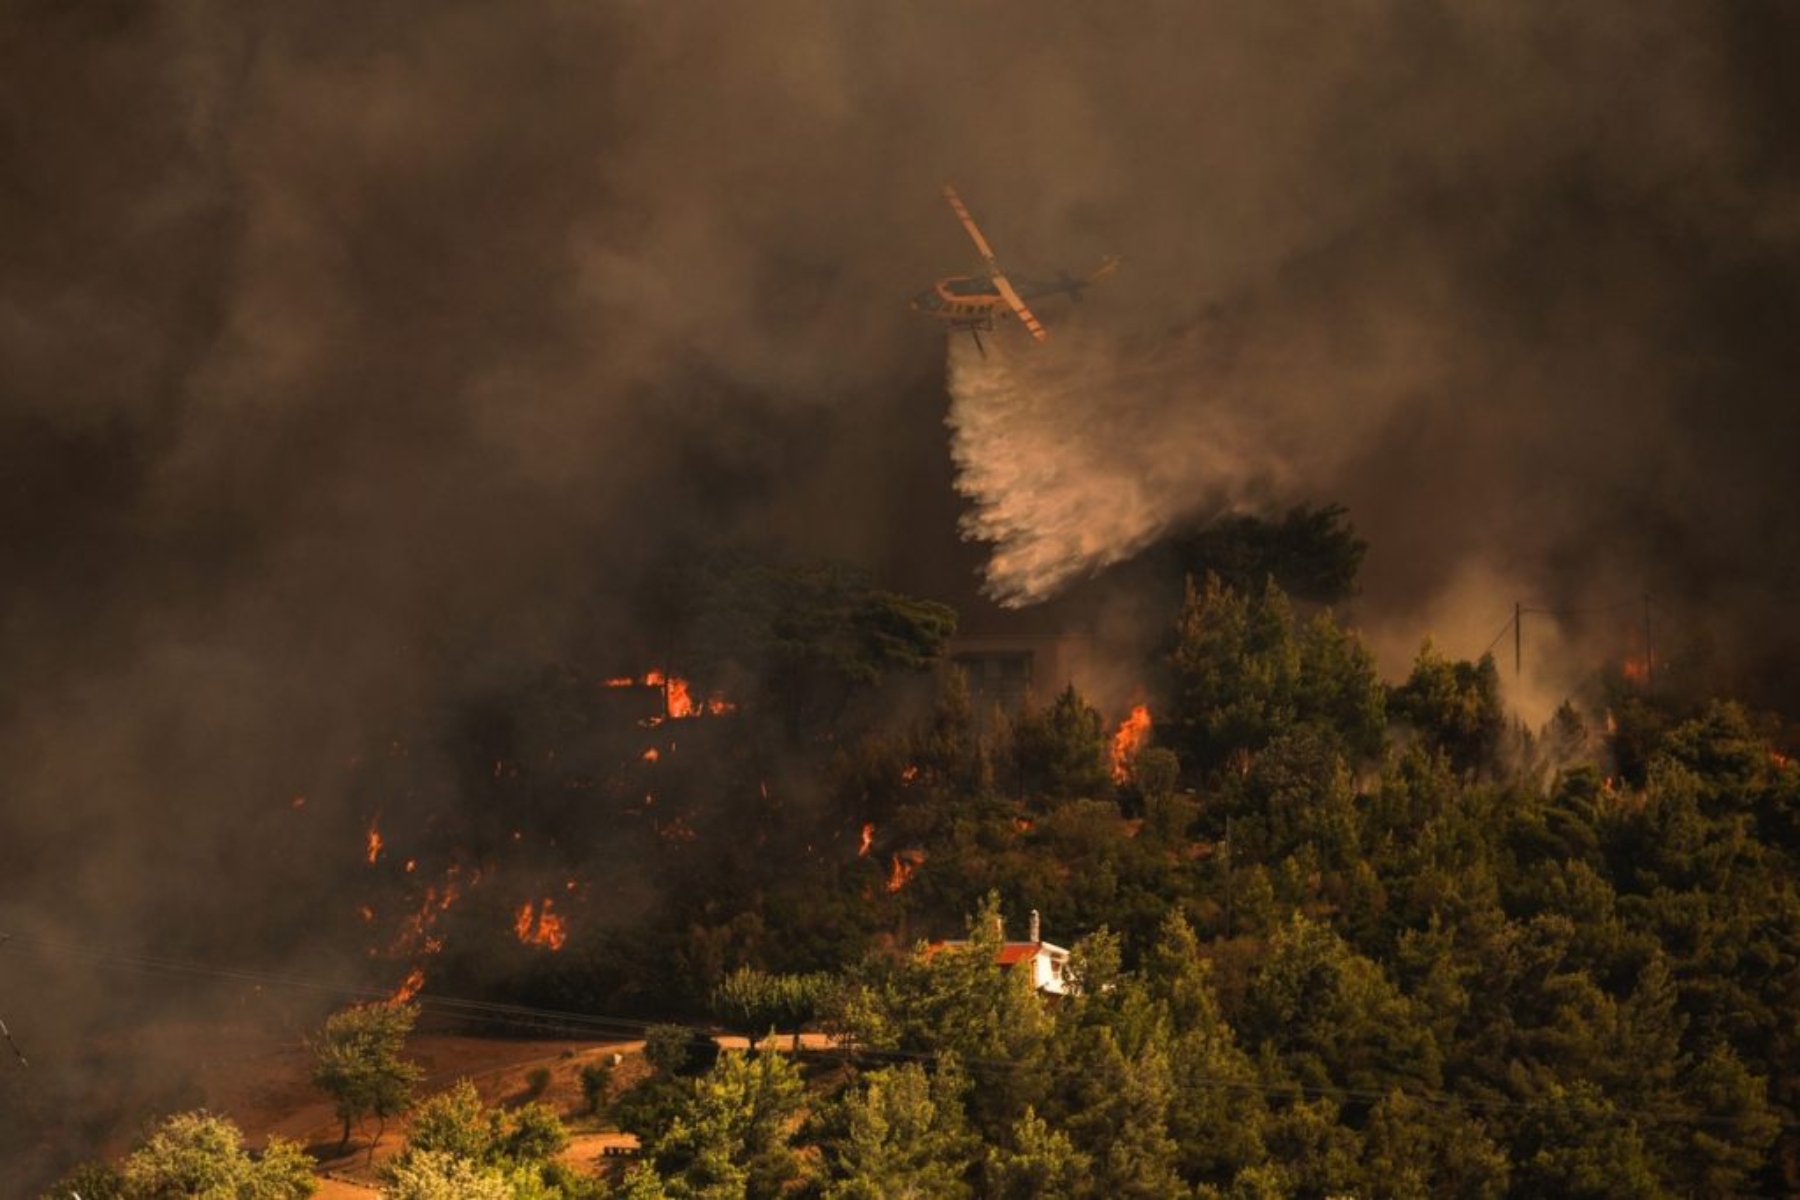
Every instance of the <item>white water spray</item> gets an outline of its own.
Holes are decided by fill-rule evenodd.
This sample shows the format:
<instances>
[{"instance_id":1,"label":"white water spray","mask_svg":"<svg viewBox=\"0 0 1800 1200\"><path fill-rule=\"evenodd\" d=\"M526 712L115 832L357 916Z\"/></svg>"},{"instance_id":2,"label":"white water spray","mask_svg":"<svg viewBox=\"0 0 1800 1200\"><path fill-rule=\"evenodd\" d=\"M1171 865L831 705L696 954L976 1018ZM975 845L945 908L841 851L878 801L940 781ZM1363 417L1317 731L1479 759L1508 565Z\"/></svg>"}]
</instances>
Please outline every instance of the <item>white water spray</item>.
<instances>
[{"instance_id":1,"label":"white water spray","mask_svg":"<svg viewBox=\"0 0 1800 1200\"><path fill-rule=\"evenodd\" d=\"M958 490L974 505L962 521L963 536L992 546L983 590L1006 608L1046 601L1074 580L1131 557L1161 537L1175 524L1249 503L1277 476L1266 461L1245 453L1242 424L1206 407L1198 378L1172 421L1165 354L1130 359L1118 345L1095 336L1063 331L1047 346L1026 346L1004 336L990 337L985 358L968 339L952 338L949 367L951 448Z\"/></svg>"}]
</instances>

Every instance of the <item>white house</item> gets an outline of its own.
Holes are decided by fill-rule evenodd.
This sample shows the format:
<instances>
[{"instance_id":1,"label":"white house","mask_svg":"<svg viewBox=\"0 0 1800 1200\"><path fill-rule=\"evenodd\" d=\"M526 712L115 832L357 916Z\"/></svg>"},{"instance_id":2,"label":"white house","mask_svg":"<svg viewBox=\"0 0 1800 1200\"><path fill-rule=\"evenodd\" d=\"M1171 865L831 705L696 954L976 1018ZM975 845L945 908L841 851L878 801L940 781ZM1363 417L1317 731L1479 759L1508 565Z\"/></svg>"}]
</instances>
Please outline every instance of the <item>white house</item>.
<instances>
[{"instance_id":1,"label":"white house","mask_svg":"<svg viewBox=\"0 0 1800 1200\"><path fill-rule=\"evenodd\" d=\"M998 964L1030 970L1033 987L1041 994L1059 996L1067 994L1073 989L1066 976L1069 950L1041 940L1039 913L1034 909L1030 915L1028 938L1023 941L1003 940L996 955ZM948 941L930 944L927 954L934 954L945 948L965 947L971 944L967 941Z\"/></svg>"}]
</instances>

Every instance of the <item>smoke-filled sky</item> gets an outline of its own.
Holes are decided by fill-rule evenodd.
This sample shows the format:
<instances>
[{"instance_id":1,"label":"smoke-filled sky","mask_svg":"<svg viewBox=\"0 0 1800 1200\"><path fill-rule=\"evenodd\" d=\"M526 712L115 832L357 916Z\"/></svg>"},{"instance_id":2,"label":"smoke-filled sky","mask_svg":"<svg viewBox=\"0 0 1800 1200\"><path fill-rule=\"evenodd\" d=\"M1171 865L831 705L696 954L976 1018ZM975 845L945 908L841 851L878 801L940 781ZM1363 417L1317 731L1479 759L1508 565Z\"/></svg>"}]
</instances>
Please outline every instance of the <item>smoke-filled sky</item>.
<instances>
[{"instance_id":1,"label":"smoke-filled sky","mask_svg":"<svg viewBox=\"0 0 1800 1200\"><path fill-rule=\"evenodd\" d=\"M55 894L72 923L118 930L192 911L234 937L310 900L306 833L295 833L288 798L332 791L348 759L395 721L544 662L578 658L597 672L643 665L643 583L686 545L746 543L766 553L861 562L887 584L972 602L980 558L955 542L958 516L1000 541L985 581L994 594L1030 600L1220 511L1342 501L1371 545L1357 620L1409 647L1434 629L1451 652L1475 655L1517 601L1580 607L1651 592L1728 648L1789 640L1800 544L1791 515L1800 252L1793 20L1777 3L1339 0L1329 3L511 3L17 2L0 9L0 784L0 914L29 923ZM1079 307L1045 301L1053 342L1039 355L1002 329L981 361L904 301L974 257L938 192L955 182L1013 270L1043 276L1123 253L1127 266Z\"/></svg>"}]
</instances>

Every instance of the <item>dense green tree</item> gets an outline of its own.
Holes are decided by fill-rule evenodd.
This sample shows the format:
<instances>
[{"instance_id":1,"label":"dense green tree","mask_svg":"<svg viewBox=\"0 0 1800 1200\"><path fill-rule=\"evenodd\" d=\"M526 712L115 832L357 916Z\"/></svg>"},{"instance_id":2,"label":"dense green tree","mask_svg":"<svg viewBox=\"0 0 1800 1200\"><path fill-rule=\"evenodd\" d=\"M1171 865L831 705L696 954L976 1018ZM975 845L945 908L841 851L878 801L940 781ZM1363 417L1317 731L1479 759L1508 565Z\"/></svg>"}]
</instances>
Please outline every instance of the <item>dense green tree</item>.
<instances>
[{"instance_id":1,"label":"dense green tree","mask_svg":"<svg viewBox=\"0 0 1800 1200\"><path fill-rule=\"evenodd\" d=\"M1476 663L1446 659L1428 639L1421 649L1408 679L1389 695L1388 710L1410 724L1431 746L1446 752L1457 771L1470 771L1492 766L1506 728L1506 715L1500 695L1498 673L1491 655L1485 655Z\"/></svg>"},{"instance_id":2,"label":"dense green tree","mask_svg":"<svg viewBox=\"0 0 1800 1200\"><path fill-rule=\"evenodd\" d=\"M1360 852L1361 822L1354 787L1337 739L1313 726L1302 726L1276 736L1256 758L1247 773L1230 787L1236 819L1232 832L1235 852L1248 859L1274 863L1310 845L1321 867L1346 870Z\"/></svg>"},{"instance_id":3,"label":"dense green tree","mask_svg":"<svg viewBox=\"0 0 1800 1200\"><path fill-rule=\"evenodd\" d=\"M824 1196L846 1200L954 1198L972 1194L969 1180L980 1144L968 1128L962 1100L967 1084L952 1056L946 1056L929 1075L923 1067L911 1063L871 1072L846 1091L839 1102L841 1132L826 1146L831 1175Z\"/></svg>"},{"instance_id":4,"label":"dense green tree","mask_svg":"<svg viewBox=\"0 0 1800 1200\"><path fill-rule=\"evenodd\" d=\"M1373 654L1357 636L1338 625L1329 612L1318 612L1298 633L1299 676L1296 683L1295 702L1299 718L1332 732L1355 758L1379 757L1386 738L1386 693L1376 671Z\"/></svg>"},{"instance_id":5,"label":"dense green tree","mask_svg":"<svg viewBox=\"0 0 1800 1200\"><path fill-rule=\"evenodd\" d=\"M993 772L988 748L979 731L979 723L973 708L965 674L953 665L941 670L932 710L909 737L909 766L915 770L915 780L961 797L980 795L993 789Z\"/></svg>"},{"instance_id":6,"label":"dense green tree","mask_svg":"<svg viewBox=\"0 0 1800 1200\"><path fill-rule=\"evenodd\" d=\"M1246 1167L1266 1159L1263 1131L1268 1114L1259 1072L1226 1019L1210 977L1210 966L1190 925L1178 911L1168 914L1142 965L1143 986L1165 1025L1171 1078L1174 1085L1166 1122L1177 1149L1177 1166L1184 1178L1195 1182L1227 1183Z\"/></svg>"},{"instance_id":7,"label":"dense green tree","mask_svg":"<svg viewBox=\"0 0 1800 1200\"><path fill-rule=\"evenodd\" d=\"M1636 1120L1621 1112L1592 1084L1578 1079L1566 1086L1553 1082L1542 1097L1534 1099L1523 1116L1511 1150L1514 1192L1519 1195L1594 1198L1657 1198L1671 1194L1659 1176Z\"/></svg>"},{"instance_id":8,"label":"dense green tree","mask_svg":"<svg viewBox=\"0 0 1800 1200\"><path fill-rule=\"evenodd\" d=\"M1398 991L1378 964L1356 953L1327 926L1296 915L1271 938L1267 956L1251 980L1243 1021L1244 1036L1279 1053L1285 1067L1307 1086L1366 1092L1395 1087L1436 1087L1440 1081L1440 1052L1415 1005Z\"/></svg>"},{"instance_id":9,"label":"dense green tree","mask_svg":"<svg viewBox=\"0 0 1800 1200\"><path fill-rule=\"evenodd\" d=\"M123 1195L124 1180L119 1170L109 1163L87 1162L78 1165L64 1175L46 1191L41 1194L39 1200L67 1200L72 1196L81 1196L85 1200L119 1200Z\"/></svg>"},{"instance_id":10,"label":"dense green tree","mask_svg":"<svg viewBox=\"0 0 1800 1200\"><path fill-rule=\"evenodd\" d=\"M700 1044L704 1039L704 1035L687 1026L665 1023L651 1024L646 1030L645 1038L644 1057L656 1069L668 1075L681 1075L694 1068L702 1057Z\"/></svg>"},{"instance_id":11,"label":"dense green tree","mask_svg":"<svg viewBox=\"0 0 1800 1200\"><path fill-rule=\"evenodd\" d=\"M1686 1195L1716 1197L1748 1195L1757 1191L1758 1175L1767 1173L1768 1153L1778 1134L1781 1121L1768 1102L1765 1081L1748 1070L1730 1046L1715 1044L1685 1073L1681 1083L1683 1119L1668 1120L1651 1129L1650 1137L1671 1169L1674 1189Z\"/></svg>"},{"instance_id":12,"label":"dense green tree","mask_svg":"<svg viewBox=\"0 0 1800 1200\"><path fill-rule=\"evenodd\" d=\"M442 1150L423 1150L397 1163L389 1170L383 1195L396 1200L516 1200L514 1187L499 1168Z\"/></svg>"},{"instance_id":13,"label":"dense green tree","mask_svg":"<svg viewBox=\"0 0 1800 1200\"><path fill-rule=\"evenodd\" d=\"M756 707L772 715L793 742L831 731L854 696L879 684L888 673L923 671L938 661L944 642L955 631L956 613L945 605L879 589L863 573L835 564L788 566L714 564L686 584L687 603L693 610L687 636L697 672L756 695Z\"/></svg>"},{"instance_id":14,"label":"dense green tree","mask_svg":"<svg viewBox=\"0 0 1800 1200\"><path fill-rule=\"evenodd\" d=\"M1011 746L1019 789L1023 797L1060 801L1104 795L1110 793L1109 736L1099 712L1082 699L1071 684L1047 708L1027 710L1013 725Z\"/></svg>"},{"instance_id":15,"label":"dense green tree","mask_svg":"<svg viewBox=\"0 0 1800 1200\"><path fill-rule=\"evenodd\" d=\"M1158 736L1174 749L1188 772L1206 773L1221 768L1231 756L1260 749L1268 740L1294 723L1299 656L1292 637L1292 613L1285 596L1270 582L1253 601L1209 574L1199 590L1190 583L1177 626L1170 662L1171 696L1167 712L1158 721Z\"/></svg>"},{"instance_id":16,"label":"dense green tree","mask_svg":"<svg viewBox=\"0 0 1800 1200\"><path fill-rule=\"evenodd\" d=\"M407 1150L414 1153L434 1152L477 1162L488 1162L493 1159L500 1136L499 1115L484 1104L472 1082L464 1078L448 1089L427 1098L415 1111L408 1134Z\"/></svg>"},{"instance_id":17,"label":"dense green tree","mask_svg":"<svg viewBox=\"0 0 1800 1200\"><path fill-rule=\"evenodd\" d=\"M1284 1105L1274 1105L1265 1131L1270 1152L1269 1165L1275 1168L1268 1176L1250 1175L1262 1188L1273 1182L1281 1195L1323 1197L1355 1194L1364 1172L1360 1160L1361 1142L1356 1131L1343 1121L1340 1104L1327 1096L1308 1100L1294 1099Z\"/></svg>"},{"instance_id":18,"label":"dense green tree","mask_svg":"<svg viewBox=\"0 0 1800 1200\"><path fill-rule=\"evenodd\" d=\"M1286 593L1307 601L1330 604L1350 597L1368 544L1356 535L1343 506L1330 504L1321 507L1297 506L1275 520L1244 514L1230 515L1178 543L1176 549L1187 574L1197 577L1212 573L1240 592L1252 592L1272 577Z\"/></svg>"},{"instance_id":19,"label":"dense green tree","mask_svg":"<svg viewBox=\"0 0 1800 1200\"><path fill-rule=\"evenodd\" d=\"M746 965L726 976L714 990L712 1005L715 1015L729 1027L755 1038L774 1030L790 1030L798 1040L801 1025L814 1019L833 984L832 976L820 973L802 975L766 973Z\"/></svg>"},{"instance_id":20,"label":"dense green tree","mask_svg":"<svg viewBox=\"0 0 1800 1200\"><path fill-rule=\"evenodd\" d=\"M798 1069L780 1054L722 1054L711 1071L692 1080L667 1125L651 1134L644 1147L669 1197L772 1197L803 1180L807 1166L791 1145L806 1091Z\"/></svg>"},{"instance_id":21,"label":"dense green tree","mask_svg":"<svg viewBox=\"0 0 1800 1200\"><path fill-rule=\"evenodd\" d=\"M1167 1052L1159 1039L1153 1039L1129 1054L1109 1025L1092 1025L1059 1034L1072 1043L1062 1060L1066 1069L1080 1073L1068 1083L1067 1110L1061 1115L1072 1144L1090 1160L1098 1195L1149 1199L1179 1194L1184 1189L1177 1172L1179 1149L1170 1133L1169 1113L1176 1086Z\"/></svg>"},{"instance_id":22,"label":"dense green tree","mask_svg":"<svg viewBox=\"0 0 1800 1200\"><path fill-rule=\"evenodd\" d=\"M416 1005L377 1003L352 1007L329 1016L321 1034L309 1043L313 1056L313 1082L331 1096L343 1125L340 1153L347 1147L353 1123L369 1115L378 1119L377 1143L387 1120L410 1107L422 1069L401 1056L419 1011Z\"/></svg>"},{"instance_id":23,"label":"dense green tree","mask_svg":"<svg viewBox=\"0 0 1800 1200\"><path fill-rule=\"evenodd\" d=\"M1158 718L1158 738L1176 752L1189 775L1203 777L1236 759L1254 755L1275 738L1301 725L1313 727L1359 757L1375 755L1383 744L1385 697L1367 649L1323 612L1300 628L1287 597L1271 579L1255 592L1237 592L1210 574L1198 589L1190 582L1176 626L1170 660L1169 707Z\"/></svg>"},{"instance_id":24,"label":"dense green tree","mask_svg":"<svg viewBox=\"0 0 1800 1200\"><path fill-rule=\"evenodd\" d=\"M986 1165L987 1194L998 1200L1069 1200L1094 1194L1091 1158L1077 1150L1068 1135L1050 1127L1028 1104L1006 1141L989 1147Z\"/></svg>"},{"instance_id":25,"label":"dense green tree","mask_svg":"<svg viewBox=\"0 0 1800 1200\"><path fill-rule=\"evenodd\" d=\"M1432 1200L1441 1196L1472 1200L1495 1200L1506 1195L1511 1172L1504 1149L1491 1138L1481 1123L1453 1106L1447 1108L1398 1091L1390 1091L1372 1110L1364 1136L1362 1172L1369 1195L1404 1200Z\"/></svg>"},{"instance_id":26,"label":"dense green tree","mask_svg":"<svg viewBox=\"0 0 1800 1200\"><path fill-rule=\"evenodd\" d=\"M298 1200L317 1191L312 1161L296 1143L273 1137L259 1158L246 1152L240 1131L232 1121L203 1112L188 1112L168 1118L125 1160L120 1171L122 1200Z\"/></svg>"}]
</instances>

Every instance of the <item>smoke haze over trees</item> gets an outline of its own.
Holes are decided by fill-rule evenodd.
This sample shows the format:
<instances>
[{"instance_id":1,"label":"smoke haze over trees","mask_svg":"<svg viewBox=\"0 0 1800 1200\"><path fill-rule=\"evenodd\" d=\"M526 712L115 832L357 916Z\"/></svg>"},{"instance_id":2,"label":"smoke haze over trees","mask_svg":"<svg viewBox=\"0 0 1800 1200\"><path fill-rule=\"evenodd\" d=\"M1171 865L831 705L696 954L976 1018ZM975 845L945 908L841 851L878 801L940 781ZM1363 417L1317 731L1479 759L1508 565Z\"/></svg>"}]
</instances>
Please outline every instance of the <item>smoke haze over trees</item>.
<instances>
[{"instance_id":1,"label":"smoke haze over trees","mask_svg":"<svg viewBox=\"0 0 1800 1200\"><path fill-rule=\"evenodd\" d=\"M1356 612L1389 674L1403 674L1428 628L1456 658L1478 652L1516 600L1580 609L1652 592L1698 663L1788 700L1800 542L1791 514L1800 185L1783 48L1800 32L1781 6L1650 0L1625 12L1516 0L1430 5L1035 4L1028 13L955 4L164 3L71 6L28 0L0 13L0 761L0 929L230 960L363 961L316 914L357 871L372 809L400 829L502 845L527 815L576 809L580 795L467 784L477 754L579 724L555 688L653 668L688 639L663 582L723 550L772 563L851 562L881 588L950 600L971 624L999 619L976 589L1034 601L1222 514L1344 503L1369 545ZM955 181L1011 268L1047 273L1123 253L1127 266L1080 307L1045 305L1053 342L1034 358L1001 334L984 366L903 302L972 256L936 193ZM110 1002L76 967L0 993L14 1032L84 1019ZM1531 653L1549 659L1612 618L1534 628ZM528 693L545 706L541 725L477 721ZM561 845L535 864L553 887L572 850ZM785 750L767 742L745 755L778 774ZM958 545L959 518L997 547Z\"/></svg>"}]
</instances>

